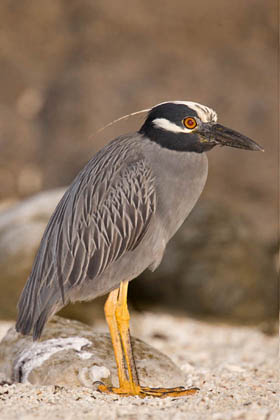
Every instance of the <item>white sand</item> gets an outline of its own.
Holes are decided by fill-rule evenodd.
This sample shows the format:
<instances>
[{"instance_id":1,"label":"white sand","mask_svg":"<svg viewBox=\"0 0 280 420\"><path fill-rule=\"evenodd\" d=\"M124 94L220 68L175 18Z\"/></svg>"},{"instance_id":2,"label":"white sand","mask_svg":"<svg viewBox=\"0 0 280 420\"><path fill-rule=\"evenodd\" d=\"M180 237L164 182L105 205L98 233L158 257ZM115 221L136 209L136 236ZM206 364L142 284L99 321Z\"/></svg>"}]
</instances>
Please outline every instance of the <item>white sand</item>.
<instances>
[{"instance_id":1,"label":"white sand","mask_svg":"<svg viewBox=\"0 0 280 420\"><path fill-rule=\"evenodd\" d=\"M0 420L55 419L83 420L90 419L145 419L228 420L232 419L261 420L273 420L280 419L278 408L279 394L277 337L270 337L253 328L213 325L190 319L154 314L132 315L132 333L170 356L186 372L188 385L198 386L201 390L195 396L177 399L167 398L163 400L148 398L142 400L138 398L126 398L104 395L87 388L60 388L52 386L40 387L20 384L0 387ZM0 338L11 324L2 322L0 326ZM105 324L99 324L95 328L105 330Z\"/></svg>"}]
</instances>

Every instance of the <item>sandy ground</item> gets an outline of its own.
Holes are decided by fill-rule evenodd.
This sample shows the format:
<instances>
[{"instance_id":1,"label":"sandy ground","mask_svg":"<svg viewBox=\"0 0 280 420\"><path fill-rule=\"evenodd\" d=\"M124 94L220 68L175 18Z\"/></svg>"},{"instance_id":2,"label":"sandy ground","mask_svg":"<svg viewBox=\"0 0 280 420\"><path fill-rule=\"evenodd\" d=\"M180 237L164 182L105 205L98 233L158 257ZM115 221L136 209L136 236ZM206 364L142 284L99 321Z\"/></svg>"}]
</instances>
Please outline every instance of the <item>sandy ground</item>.
<instances>
[{"instance_id":1,"label":"sandy ground","mask_svg":"<svg viewBox=\"0 0 280 420\"><path fill-rule=\"evenodd\" d=\"M278 404L279 396L277 337L267 336L253 328L228 326L208 324L200 321L164 315L146 313L132 316L132 334L143 339L168 355L182 368L186 375L186 386L195 385L201 389L195 396L177 399L167 398L163 400L148 398L142 400L138 398L123 398L101 394L88 388L68 388L52 386L40 387L20 384L0 386L0 419L18 419L22 420L33 419L77 419L81 420L96 419L147 419L226 420L232 419L261 420L271 420L280 419ZM11 324L6 322L0 322L0 338ZM100 323L94 327L99 330L105 330L105 325Z\"/></svg>"}]
</instances>

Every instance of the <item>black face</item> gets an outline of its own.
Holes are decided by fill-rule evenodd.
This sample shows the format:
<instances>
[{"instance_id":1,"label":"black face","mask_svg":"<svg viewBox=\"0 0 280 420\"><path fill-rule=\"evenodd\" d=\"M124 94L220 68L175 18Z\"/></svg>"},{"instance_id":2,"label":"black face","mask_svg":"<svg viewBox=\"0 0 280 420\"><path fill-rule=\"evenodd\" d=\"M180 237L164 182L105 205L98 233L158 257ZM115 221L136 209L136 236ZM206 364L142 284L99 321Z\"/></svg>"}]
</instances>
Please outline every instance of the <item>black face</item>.
<instances>
[{"instance_id":1,"label":"black face","mask_svg":"<svg viewBox=\"0 0 280 420\"><path fill-rule=\"evenodd\" d=\"M158 105L150 111L144 125L140 128L140 133L143 134L153 141L154 141L162 146L172 150L181 151L192 151L200 153L211 149L216 144L211 144L201 143L199 136L195 131L191 133L181 132L176 132L159 127L153 121L163 118L174 124L179 128L183 130L185 129L183 122L186 117L191 117L198 118L197 112L183 104L167 103Z\"/></svg>"},{"instance_id":2,"label":"black face","mask_svg":"<svg viewBox=\"0 0 280 420\"><path fill-rule=\"evenodd\" d=\"M171 150L182 151L186 151L200 153L211 150L216 145L223 145L250 150L264 150L259 146L247 137L241 134L216 123L216 114L208 108L198 104L193 109L185 104L170 102L159 105L151 109L145 122L139 132L160 145Z\"/></svg>"}]
</instances>

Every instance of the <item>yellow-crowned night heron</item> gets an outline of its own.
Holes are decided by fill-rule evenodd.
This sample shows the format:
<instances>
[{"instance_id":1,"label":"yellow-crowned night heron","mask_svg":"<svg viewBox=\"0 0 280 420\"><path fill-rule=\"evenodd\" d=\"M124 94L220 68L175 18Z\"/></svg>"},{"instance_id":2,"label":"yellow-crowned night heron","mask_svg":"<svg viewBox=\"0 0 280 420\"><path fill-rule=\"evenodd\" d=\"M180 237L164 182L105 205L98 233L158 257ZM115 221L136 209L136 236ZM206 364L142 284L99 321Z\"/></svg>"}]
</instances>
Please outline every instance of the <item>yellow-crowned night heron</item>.
<instances>
[{"instance_id":1,"label":"yellow-crowned night heron","mask_svg":"<svg viewBox=\"0 0 280 420\"><path fill-rule=\"evenodd\" d=\"M263 150L257 144L248 138L217 123L217 114L212 109L194 102L175 101L162 103L148 110L147 117L141 129L135 133L118 137L97 153L78 174L55 209L44 234L29 278L19 300L19 314L15 329L25 335L33 331L33 339L38 339L48 318L69 302L93 299L110 292L105 305L105 314L110 330L119 375L119 388L109 388L101 384L98 390L125 395L180 396L195 392L195 389L185 389L181 387L169 389L160 388L152 389L140 387L130 341L127 301L128 282L148 268L154 271L160 263L167 243L184 221L200 196L207 177L207 158L205 153L218 144L250 150Z\"/></svg>"}]
</instances>

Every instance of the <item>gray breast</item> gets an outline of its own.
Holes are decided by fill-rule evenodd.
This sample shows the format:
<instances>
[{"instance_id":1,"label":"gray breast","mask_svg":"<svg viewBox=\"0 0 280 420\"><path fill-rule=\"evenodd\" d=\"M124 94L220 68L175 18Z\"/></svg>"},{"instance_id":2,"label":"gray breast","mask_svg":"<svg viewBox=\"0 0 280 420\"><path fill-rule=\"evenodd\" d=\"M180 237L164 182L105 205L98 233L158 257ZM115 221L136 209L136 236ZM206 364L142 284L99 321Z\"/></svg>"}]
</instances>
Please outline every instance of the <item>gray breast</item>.
<instances>
[{"instance_id":1,"label":"gray breast","mask_svg":"<svg viewBox=\"0 0 280 420\"><path fill-rule=\"evenodd\" d=\"M185 152L179 152L170 150L162 147L154 143L147 141L147 145L145 148L146 158L148 163L152 168L155 178L156 185L157 207L156 217L161 224L165 233L165 237L166 243L174 235L191 211L198 199L204 187L207 178L208 168L208 160L205 153Z\"/></svg>"}]
</instances>

